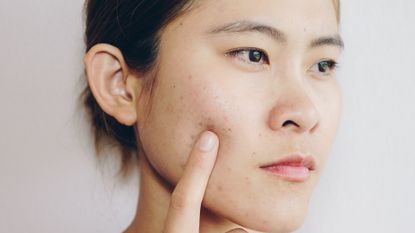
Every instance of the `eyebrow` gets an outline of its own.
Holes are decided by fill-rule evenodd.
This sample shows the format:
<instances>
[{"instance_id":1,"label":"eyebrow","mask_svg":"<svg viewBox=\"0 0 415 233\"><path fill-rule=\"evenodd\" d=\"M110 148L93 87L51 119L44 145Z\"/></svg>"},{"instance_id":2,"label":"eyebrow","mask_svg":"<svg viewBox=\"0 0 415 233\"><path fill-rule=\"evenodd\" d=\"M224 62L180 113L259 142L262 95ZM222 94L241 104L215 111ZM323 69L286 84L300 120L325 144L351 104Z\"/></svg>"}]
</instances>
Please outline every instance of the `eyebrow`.
<instances>
[{"instance_id":1,"label":"eyebrow","mask_svg":"<svg viewBox=\"0 0 415 233\"><path fill-rule=\"evenodd\" d=\"M212 29L208 31L208 34L233 33L237 33L256 32L264 34L267 36L280 43L287 43L287 36L281 31L271 26L251 21L241 20L243 21L238 21L219 26ZM336 34L337 35L320 37L311 41L309 48L313 48L325 46L334 46L338 47L342 49L344 48L344 43L340 35Z\"/></svg>"},{"instance_id":2,"label":"eyebrow","mask_svg":"<svg viewBox=\"0 0 415 233\"><path fill-rule=\"evenodd\" d=\"M311 42L310 47L311 48L319 47L324 46L334 46L338 47L342 49L344 48L344 43L341 37L337 33L337 35L322 37L316 39Z\"/></svg>"}]
</instances>

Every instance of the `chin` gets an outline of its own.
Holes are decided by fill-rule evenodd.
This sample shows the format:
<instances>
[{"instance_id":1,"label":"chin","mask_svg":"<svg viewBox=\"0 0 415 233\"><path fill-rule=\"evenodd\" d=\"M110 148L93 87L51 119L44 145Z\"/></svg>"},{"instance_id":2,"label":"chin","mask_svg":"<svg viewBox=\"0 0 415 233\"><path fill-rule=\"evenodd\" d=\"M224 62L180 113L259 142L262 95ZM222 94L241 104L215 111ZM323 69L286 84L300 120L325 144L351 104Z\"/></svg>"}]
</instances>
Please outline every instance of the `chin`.
<instances>
[{"instance_id":1,"label":"chin","mask_svg":"<svg viewBox=\"0 0 415 233\"><path fill-rule=\"evenodd\" d=\"M296 230L302 226L304 222L308 212L307 207L302 209L298 209L283 211L277 213L273 213L270 215L264 216L264 220L260 221L253 222L247 227L253 230L262 232L277 233L285 233L292 232Z\"/></svg>"},{"instance_id":2,"label":"chin","mask_svg":"<svg viewBox=\"0 0 415 233\"><path fill-rule=\"evenodd\" d=\"M272 215L264 216L261 220L257 219L248 220L247 224L242 224L244 223L238 224L252 230L261 232L272 233L288 233L292 232L296 230L302 226L308 213L308 209L304 209L302 210L298 210L286 212L273 213Z\"/></svg>"},{"instance_id":3,"label":"chin","mask_svg":"<svg viewBox=\"0 0 415 233\"><path fill-rule=\"evenodd\" d=\"M303 225L308 212L308 201L298 200L297 201L281 203L276 203L274 207L271 205L263 203L263 205L254 203L249 207L245 206L244 210L239 212L227 213L231 215L225 216L231 221L243 227L256 231L270 233L287 233L295 231Z\"/></svg>"}]
</instances>

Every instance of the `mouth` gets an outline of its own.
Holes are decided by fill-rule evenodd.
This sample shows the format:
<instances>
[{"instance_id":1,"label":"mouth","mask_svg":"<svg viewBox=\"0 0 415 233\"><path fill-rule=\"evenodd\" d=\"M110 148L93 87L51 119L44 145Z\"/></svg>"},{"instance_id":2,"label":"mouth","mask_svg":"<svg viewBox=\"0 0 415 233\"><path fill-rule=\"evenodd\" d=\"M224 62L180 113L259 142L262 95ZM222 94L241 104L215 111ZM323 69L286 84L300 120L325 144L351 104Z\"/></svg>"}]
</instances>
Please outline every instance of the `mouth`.
<instances>
[{"instance_id":1,"label":"mouth","mask_svg":"<svg viewBox=\"0 0 415 233\"><path fill-rule=\"evenodd\" d=\"M305 156L302 154L293 154L279 160L275 162L272 162L268 164L260 166L260 168L271 174L276 176L284 180L292 182L305 182L310 176L312 171L314 171L316 167L314 157L310 156Z\"/></svg>"}]
</instances>

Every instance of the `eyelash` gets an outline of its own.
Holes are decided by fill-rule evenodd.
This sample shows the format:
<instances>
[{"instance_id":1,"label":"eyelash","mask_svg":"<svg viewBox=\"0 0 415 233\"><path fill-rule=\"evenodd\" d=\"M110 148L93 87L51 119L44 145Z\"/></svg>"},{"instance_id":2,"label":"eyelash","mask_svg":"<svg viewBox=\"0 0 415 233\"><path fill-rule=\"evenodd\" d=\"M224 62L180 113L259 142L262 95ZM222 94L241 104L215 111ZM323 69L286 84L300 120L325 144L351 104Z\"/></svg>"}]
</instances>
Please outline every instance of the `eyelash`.
<instances>
[{"instance_id":1,"label":"eyelash","mask_svg":"<svg viewBox=\"0 0 415 233\"><path fill-rule=\"evenodd\" d=\"M328 75L333 72L338 68L338 63L335 61L331 59L327 59L329 60L323 60L315 64L311 67L311 69L312 71L314 67L315 69L314 71L322 73L324 75ZM324 68L328 68L328 72L326 69Z\"/></svg>"},{"instance_id":2,"label":"eyelash","mask_svg":"<svg viewBox=\"0 0 415 233\"><path fill-rule=\"evenodd\" d=\"M265 64L269 65L269 58L267 54L264 50L257 48L251 47L247 47L249 48L239 48L226 52L226 55L239 58L241 60L249 64L259 65L263 65ZM325 60L322 60L314 65L309 69L313 70L315 67L314 71L321 73L324 75L328 75L333 72L338 68L338 64L335 60L329 59ZM251 52L253 53L257 52L256 55L260 55L260 59L258 62L252 61L249 59L254 58L255 54L251 54ZM240 56L247 51L249 56L248 61L240 57ZM263 59L264 61L260 63ZM328 72L327 70L328 67Z\"/></svg>"},{"instance_id":3,"label":"eyelash","mask_svg":"<svg viewBox=\"0 0 415 233\"><path fill-rule=\"evenodd\" d=\"M232 56L233 57L237 57L243 61L249 64L269 64L269 59L267 54L264 50L256 48L238 48L227 52L226 55ZM248 52L249 57L248 60L252 59L250 58L256 58L252 56L260 55L260 59L258 62L252 61L248 61L240 57L244 52ZM263 60L266 60L260 63L259 62ZM254 53L256 54L251 54L251 52Z\"/></svg>"}]
</instances>

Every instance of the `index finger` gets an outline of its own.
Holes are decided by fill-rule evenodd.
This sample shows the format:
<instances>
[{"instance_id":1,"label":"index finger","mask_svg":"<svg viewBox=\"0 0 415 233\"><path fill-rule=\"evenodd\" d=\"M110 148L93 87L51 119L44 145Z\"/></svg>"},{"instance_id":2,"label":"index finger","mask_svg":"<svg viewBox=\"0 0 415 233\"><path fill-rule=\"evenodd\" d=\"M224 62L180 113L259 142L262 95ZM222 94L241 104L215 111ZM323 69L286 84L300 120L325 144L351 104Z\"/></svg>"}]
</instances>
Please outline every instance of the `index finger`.
<instances>
[{"instance_id":1,"label":"index finger","mask_svg":"<svg viewBox=\"0 0 415 233\"><path fill-rule=\"evenodd\" d=\"M172 194L164 231L166 233L195 233L199 232L200 211L202 201L209 178L214 166L217 154L219 141L217 136L213 132L207 131L200 136L198 141L193 148L189 157L182 177L177 184Z\"/></svg>"}]
</instances>

